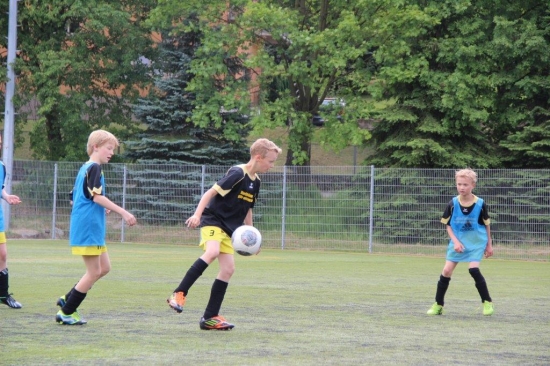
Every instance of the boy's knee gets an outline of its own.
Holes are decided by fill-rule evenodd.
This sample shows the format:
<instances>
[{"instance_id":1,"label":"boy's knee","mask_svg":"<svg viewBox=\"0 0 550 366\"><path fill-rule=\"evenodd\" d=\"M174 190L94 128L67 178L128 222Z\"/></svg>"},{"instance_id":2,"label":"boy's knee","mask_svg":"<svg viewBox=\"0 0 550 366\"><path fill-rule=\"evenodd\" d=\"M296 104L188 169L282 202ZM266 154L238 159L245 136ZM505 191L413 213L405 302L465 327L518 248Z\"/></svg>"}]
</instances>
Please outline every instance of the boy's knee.
<instances>
[{"instance_id":1,"label":"boy's knee","mask_svg":"<svg viewBox=\"0 0 550 366\"><path fill-rule=\"evenodd\" d=\"M220 267L220 271L221 277L228 280L234 274L235 270L235 266L233 265L229 266L226 266Z\"/></svg>"},{"instance_id":2,"label":"boy's knee","mask_svg":"<svg viewBox=\"0 0 550 366\"><path fill-rule=\"evenodd\" d=\"M485 282L485 280L479 268L469 268L469 272L472 278L474 279L476 283L481 283Z\"/></svg>"},{"instance_id":3,"label":"boy's knee","mask_svg":"<svg viewBox=\"0 0 550 366\"><path fill-rule=\"evenodd\" d=\"M472 277L477 276L475 275L480 274L480 272L479 268L475 267L477 268L469 268L469 272Z\"/></svg>"}]
</instances>

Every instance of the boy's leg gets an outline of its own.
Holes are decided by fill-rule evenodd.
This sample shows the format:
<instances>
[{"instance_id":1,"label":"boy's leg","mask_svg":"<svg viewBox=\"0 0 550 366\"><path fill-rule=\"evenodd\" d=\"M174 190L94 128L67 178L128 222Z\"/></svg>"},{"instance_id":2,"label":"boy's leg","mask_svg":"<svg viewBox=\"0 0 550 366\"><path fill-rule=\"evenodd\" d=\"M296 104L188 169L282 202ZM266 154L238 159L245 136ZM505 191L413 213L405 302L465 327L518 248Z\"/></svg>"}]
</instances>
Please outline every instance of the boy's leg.
<instances>
[{"instance_id":1,"label":"boy's leg","mask_svg":"<svg viewBox=\"0 0 550 366\"><path fill-rule=\"evenodd\" d=\"M203 273L205 271L209 264L205 262L202 258L198 258L191 266L186 273L184 277L178 286L173 292L182 292L186 295L191 287L196 281Z\"/></svg>"},{"instance_id":2,"label":"boy's leg","mask_svg":"<svg viewBox=\"0 0 550 366\"><path fill-rule=\"evenodd\" d=\"M220 255L220 241L214 240L210 240L201 243L205 250L204 254L193 263L178 286L167 300L167 302L172 309L179 313L183 312L183 308L189 290L200 276L201 276L209 265L211 263ZM202 230L201 235L202 237Z\"/></svg>"},{"instance_id":3,"label":"boy's leg","mask_svg":"<svg viewBox=\"0 0 550 366\"><path fill-rule=\"evenodd\" d=\"M450 282L452 273L456 267L457 263L456 262L446 261L446 262L439 280L437 286L435 298L435 302L432 306L427 312L428 315L439 315L443 314L444 298Z\"/></svg>"},{"instance_id":4,"label":"boy's leg","mask_svg":"<svg viewBox=\"0 0 550 366\"><path fill-rule=\"evenodd\" d=\"M80 280L70 292L65 304L61 310L65 315L73 314L84 300L88 292L96 281L102 276L102 262L109 261L107 252L105 252L100 255L82 255L86 268L86 272Z\"/></svg>"},{"instance_id":5,"label":"boy's leg","mask_svg":"<svg viewBox=\"0 0 550 366\"><path fill-rule=\"evenodd\" d=\"M100 256L100 275L98 279L98 280L106 275L110 272L111 268L111 264L108 252L102 252Z\"/></svg>"},{"instance_id":6,"label":"boy's leg","mask_svg":"<svg viewBox=\"0 0 550 366\"><path fill-rule=\"evenodd\" d=\"M436 303L441 306L444 306L444 299L447 289L448 289L451 278L440 275L440 278L437 284L437 287L435 299Z\"/></svg>"},{"instance_id":7,"label":"boy's leg","mask_svg":"<svg viewBox=\"0 0 550 366\"><path fill-rule=\"evenodd\" d=\"M487 316L491 316L494 312L494 308L492 302L492 300L489 294L488 288L485 280L479 269L479 262L471 262L470 265L469 272L475 282L475 285L481 298L483 305L483 315Z\"/></svg>"},{"instance_id":8,"label":"boy's leg","mask_svg":"<svg viewBox=\"0 0 550 366\"><path fill-rule=\"evenodd\" d=\"M9 293L9 274L7 266L7 246L5 242L0 244L0 303L4 304L14 309L19 309L23 306L13 298Z\"/></svg>"},{"instance_id":9,"label":"boy's leg","mask_svg":"<svg viewBox=\"0 0 550 366\"><path fill-rule=\"evenodd\" d=\"M171 308L175 310L176 312L181 313L186 300L186 296L190 288L203 273L209 265L201 258L198 258L191 266L186 273L184 277L178 286L173 292L171 296L167 298L167 302Z\"/></svg>"},{"instance_id":10,"label":"boy's leg","mask_svg":"<svg viewBox=\"0 0 550 366\"><path fill-rule=\"evenodd\" d=\"M104 252L99 255L99 261L100 267L99 274L100 272L99 278L95 282L110 272L111 267L110 260L109 256L107 252ZM60 297L57 302L57 305L62 308L64 307L67 301L71 296L72 293L75 289L76 285L65 295ZM91 288L91 287L85 292L87 293Z\"/></svg>"},{"instance_id":11,"label":"boy's leg","mask_svg":"<svg viewBox=\"0 0 550 366\"><path fill-rule=\"evenodd\" d=\"M485 280L483 275L481 273L479 267L475 266L469 268L469 272L475 282L475 285L481 298L482 303L486 301L491 302L492 302L492 300L489 294L488 288Z\"/></svg>"},{"instance_id":12,"label":"boy's leg","mask_svg":"<svg viewBox=\"0 0 550 366\"><path fill-rule=\"evenodd\" d=\"M436 294L436 300L437 304L443 306L444 304L444 298L450 282L452 274L458 263L447 260L444 266L442 273L438 282Z\"/></svg>"},{"instance_id":13,"label":"boy's leg","mask_svg":"<svg viewBox=\"0 0 550 366\"><path fill-rule=\"evenodd\" d=\"M235 326L229 323L221 316L219 314L228 285L229 280L234 272L234 258L233 254L221 253L218 258L220 265L220 271L212 286L210 298L204 313L203 317L200 322L200 328L204 330L229 330Z\"/></svg>"},{"instance_id":14,"label":"boy's leg","mask_svg":"<svg viewBox=\"0 0 550 366\"><path fill-rule=\"evenodd\" d=\"M212 286L210 298L203 317L207 319L218 315L228 286L229 281L234 272L235 265L234 264L234 256L230 254L221 253L218 259L220 266L220 270L218 275Z\"/></svg>"}]
</instances>

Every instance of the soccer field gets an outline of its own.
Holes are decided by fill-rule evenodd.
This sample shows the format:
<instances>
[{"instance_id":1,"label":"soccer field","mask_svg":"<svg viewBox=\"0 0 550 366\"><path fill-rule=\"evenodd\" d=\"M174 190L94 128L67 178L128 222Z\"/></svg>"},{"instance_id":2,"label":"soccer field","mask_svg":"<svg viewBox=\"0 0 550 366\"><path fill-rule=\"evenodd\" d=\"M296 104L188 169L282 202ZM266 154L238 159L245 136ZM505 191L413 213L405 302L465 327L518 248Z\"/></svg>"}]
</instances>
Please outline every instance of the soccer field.
<instances>
[{"instance_id":1,"label":"soccer field","mask_svg":"<svg viewBox=\"0 0 550 366\"><path fill-rule=\"evenodd\" d=\"M441 258L374 255L366 253L265 250L257 257L236 257L236 271L230 283L221 312L236 328L226 332L200 330L198 324L207 302L212 282L217 272L217 262L213 263L190 291L183 313L177 314L167 306L166 299L201 252L198 247L112 243L108 245L113 271L95 285L79 310L88 323L83 326L63 326L55 323L56 300L74 285L84 272L82 258L71 255L66 241L8 240L10 291L25 306L19 311L0 306L0 365L173 365L357 365L380 364L425 365L550 365L550 265L546 262L483 260L481 267L495 305L495 314L491 317L482 316L479 296L465 264L460 264L455 271L446 298L445 315L431 317L424 314L433 302L436 286L444 261L443 248Z\"/></svg>"}]
</instances>

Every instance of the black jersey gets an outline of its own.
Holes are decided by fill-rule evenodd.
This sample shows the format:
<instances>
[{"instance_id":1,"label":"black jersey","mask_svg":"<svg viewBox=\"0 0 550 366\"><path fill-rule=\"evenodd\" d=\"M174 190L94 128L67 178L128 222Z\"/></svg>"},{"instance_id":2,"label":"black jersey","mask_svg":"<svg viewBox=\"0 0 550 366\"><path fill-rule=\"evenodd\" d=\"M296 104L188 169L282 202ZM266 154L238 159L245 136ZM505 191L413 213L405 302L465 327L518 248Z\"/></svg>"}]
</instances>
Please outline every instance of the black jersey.
<instances>
[{"instance_id":1,"label":"black jersey","mask_svg":"<svg viewBox=\"0 0 550 366\"><path fill-rule=\"evenodd\" d=\"M206 226L216 226L225 231L227 235L231 236L234 230L243 224L245 218L249 210L253 208L258 196L260 188L260 180L257 175L251 176L244 165L232 166L228 171L213 187L218 192L211 200L205 209L201 217L201 227Z\"/></svg>"}]
</instances>

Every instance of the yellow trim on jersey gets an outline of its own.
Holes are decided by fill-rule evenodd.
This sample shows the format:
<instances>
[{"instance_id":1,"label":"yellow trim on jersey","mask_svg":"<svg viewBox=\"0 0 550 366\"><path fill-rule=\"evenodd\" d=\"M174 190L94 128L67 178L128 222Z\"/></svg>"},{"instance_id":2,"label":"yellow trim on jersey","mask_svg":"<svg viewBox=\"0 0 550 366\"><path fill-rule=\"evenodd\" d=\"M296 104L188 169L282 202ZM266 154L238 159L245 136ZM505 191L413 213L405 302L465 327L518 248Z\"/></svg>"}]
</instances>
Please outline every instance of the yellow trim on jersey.
<instances>
[{"instance_id":1,"label":"yellow trim on jersey","mask_svg":"<svg viewBox=\"0 0 550 366\"><path fill-rule=\"evenodd\" d=\"M212 188L217 191L217 193L221 195L223 197L228 194L231 190L232 189L227 190L223 190L217 183L215 184L214 184Z\"/></svg>"},{"instance_id":2,"label":"yellow trim on jersey","mask_svg":"<svg viewBox=\"0 0 550 366\"><path fill-rule=\"evenodd\" d=\"M246 164L242 164L240 165L236 165L241 168L245 174L247 174L252 181L255 181L256 179L260 180L259 176L257 174L251 175L249 171L246 168Z\"/></svg>"},{"instance_id":3,"label":"yellow trim on jersey","mask_svg":"<svg viewBox=\"0 0 550 366\"><path fill-rule=\"evenodd\" d=\"M102 187L96 188L98 187L94 187L93 189L88 188L88 190L90 194L90 196L99 195L103 194L102 193Z\"/></svg>"},{"instance_id":4,"label":"yellow trim on jersey","mask_svg":"<svg viewBox=\"0 0 550 366\"><path fill-rule=\"evenodd\" d=\"M465 206L462 204L461 197L459 194L457 197L459 204L463 207L469 207L476 203L477 203L478 199L479 198L475 195L473 195L474 197L473 203L471 205L467 206Z\"/></svg>"}]
</instances>

